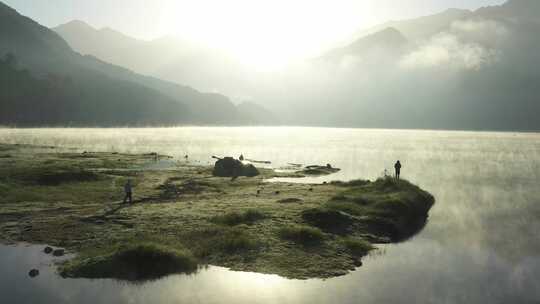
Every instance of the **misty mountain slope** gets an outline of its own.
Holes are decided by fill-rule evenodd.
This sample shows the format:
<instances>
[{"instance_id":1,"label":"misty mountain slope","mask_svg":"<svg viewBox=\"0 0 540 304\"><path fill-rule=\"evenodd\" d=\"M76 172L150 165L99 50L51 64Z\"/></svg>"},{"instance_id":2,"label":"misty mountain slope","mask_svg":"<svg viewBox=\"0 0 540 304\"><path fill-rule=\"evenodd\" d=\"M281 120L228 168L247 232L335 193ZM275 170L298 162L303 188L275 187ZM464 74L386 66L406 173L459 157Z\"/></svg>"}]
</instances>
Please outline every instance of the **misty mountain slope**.
<instances>
[{"instance_id":1,"label":"misty mountain slope","mask_svg":"<svg viewBox=\"0 0 540 304\"><path fill-rule=\"evenodd\" d=\"M392 60L387 60L386 55L370 57L368 61L358 60L344 66L337 60L334 67L322 66L308 69L310 77L305 81L288 84L288 89L295 94L288 99L299 101L287 108L290 119L295 119L299 124L353 127L449 129L490 130L540 130L540 121L536 118L540 112L540 61L540 29L538 15L530 14L523 18L523 12L536 11L540 1L512 0L504 5L476 11L463 18L456 20L429 36L410 44ZM339 49L335 52L345 57ZM489 16L488 11L497 13Z\"/></svg>"},{"instance_id":2,"label":"misty mountain slope","mask_svg":"<svg viewBox=\"0 0 540 304\"><path fill-rule=\"evenodd\" d=\"M159 50L155 49L152 42L143 41L135 39L109 28L96 29L82 21L75 20L56 27L52 29L62 37L76 51L84 55L92 55L104 61L133 70L140 73L149 74L158 66L165 64L176 55L174 50L170 49L167 44L162 41L156 41L156 45L160 45L163 49Z\"/></svg>"},{"instance_id":3,"label":"misty mountain slope","mask_svg":"<svg viewBox=\"0 0 540 304\"><path fill-rule=\"evenodd\" d=\"M390 27L374 33L365 37L358 39L346 47L335 49L324 55L321 59L333 61L342 59L347 56L369 57L372 55L380 56L382 52L388 55L395 56L404 51L408 44L408 41L400 31Z\"/></svg>"},{"instance_id":4,"label":"misty mountain slope","mask_svg":"<svg viewBox=\"0 0 540 304\"><path fill-rule=\"evenodd\" d=\"M171 99L166 98L157 93L142 86L136 86L129 82L112 81L99 75L87 73L82 78L76 79L66 76L60 76L50 75L45 78L36 78L29 71L17 69L16 64L0 59L0 123L6 125L29 126L120 126L173 125L187 118L187 111L185 106Z\"/></svg>"},{"instance_id":5,"label":"misty mountain slope","mask_svg":"<svg viewBox=\"0 0 540 304\"><path fill-rule=\"evenodd\" d=\"M246 124L251 125L255 125L259 124L266 125L273 125L281 121L271 112L267 110L263 107L257 104L250 102L244 102L240 104L239 103L238 108L239 112L243 114L244 117L249 117L252 119L245 122Z\"/></svg>"},{"instance_id":6,"label":"misty mountain slope","mask_svg":"<svg viewBox=\"0 0 540 304\"><path fill-rule=\"evenodd\" d=\"M401 32L407 39L412 41L427 38L449 27L451 23L457 20L471 16L472 12L468 10L454 9L449 9L445 11L437 14L412 19L408 20L390 21L366 30L359 31L355 36L358 39L367 36L385 29L386 28L393 28Z\"/></svg>"},{"instance_id":7,"label":"misty mountain slope","mask_svg":"<svg viewBox=\"0 0 540 304\"><path fill-rule=\"evenodd\" d=\"M222 92L234 97L249 95L249 91L252 87L260 85L255 78L255 73L224 52L209 48L196 45L171 37L164 37L150 41L144 41L129 37L114 31L105 29L96 29L87 24L80 21L75 21L52 28L66 40L73 49L80 53L94 56L100 59L132 70L136 72L177 83L186 84L201 90L216 92ZM115 39L118 35L119 39Z\"/></svg>"},{"instance_id":8,"label":"misty mountain slope","mask_svg":"<svg viewBox=\"0 0 540 304\"><path fill-rule=\"evenodd\" d=\"M481 8L475 11L475 15L480 16L486 18L493 18L506 19L510 21L527 22L532 22L539 23L540 5L540 1L534 0L509 0L501 6L493 6Z\"/></svg>"},{"instance_id":9,"label":"misty mountain slope","mask_svg":"<svg viewBox=\"0 0 540 304\"><path fill-rule=\"evenodd\" d=\"M154 90L167 97L175 100L187 106L190 114L185 123L196 124L241 124L245 121L251 119L248 117L243 117L235 106L228 98L220 94L208 93L202 93L190 87L179 85L171 82L165 81L149 76L140 75L119 66L112 65L90 55L82 56L78 63L86 68L86 69L105 74L115 78L141 85Z\"/></svg>"},{"instance_id":10,"label":"misty mountain slope","mask_svg":"<svg viewBox=\"0 0 540 304\"><path fill-rule=\"evenodd\" d=\"M199 84L207 88L216 88L212 84L218 82L222 83L227 82L241 84L246 82L250 78L235 78L238 73L238 68L235 64L215 53L166 37L152 41L141 41L107 28L98 30L81 21L73 21L53 29L65 39L76 50L84 54L87 67L112 74L116 77L145 85L157 90L170 97L181 101L189 106L193 115L193 122L212 124L225 124L229 122L256 124L256 119L232 104L228 98L220 94L212 93L200 93L192 88L161 80L156 77L182 83ZM256 113L252 113L261 119L260 123L266 124L271 123L267 118L275 115L264 117ZM137 72L153 75L154 77L139 75L119 66L125 67L132 69ZM115 66L107 65L103 60L119 65ZM269 110L260 108L264 113Z\"/></svg>"}]
</instances>

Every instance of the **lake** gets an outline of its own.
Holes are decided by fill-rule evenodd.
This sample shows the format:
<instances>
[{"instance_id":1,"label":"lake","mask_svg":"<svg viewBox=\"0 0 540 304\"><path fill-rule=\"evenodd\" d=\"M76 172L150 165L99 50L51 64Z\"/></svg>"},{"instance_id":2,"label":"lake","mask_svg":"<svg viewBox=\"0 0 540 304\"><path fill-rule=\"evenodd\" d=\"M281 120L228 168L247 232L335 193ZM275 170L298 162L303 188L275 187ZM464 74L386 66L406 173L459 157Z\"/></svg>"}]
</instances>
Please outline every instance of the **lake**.
<instances>
[{"instance_id":1,"label":"lake","mask_svg":"<svg viewBox=\"0 0 540 304\"><path fill-rule=\"evenodd\" d=\"M291 163L312 164L330 164L343 170L335 175L307 180L313 182L359 178L374 179L391 170L394 162L399 159L403 163L402 176L432 193L436 199L425 229L412 238L399 244L381 245L379 250L364 259L364 265L346 276L324 280L290 280L273 275L237 272L211 266L193 275L175 275L153 282L137 285L109 280L63 279L55 274L51 258L41 253L44 245L0 246L0 295L3 303L311 303L540 303L540 154L540 133L513 133L346 129L271 127L222 128L184 127L180 128L112 129L0 129L0 142L58 146L63 150L85 151L154 152L170 155L179 159L188 154L190 161L205 164L212 163L211 156L243 155L252 159L270 161L275 169ZM32 267L41 270L38 277L30 278L27 273Z\"/></svg>"}]
</instances>

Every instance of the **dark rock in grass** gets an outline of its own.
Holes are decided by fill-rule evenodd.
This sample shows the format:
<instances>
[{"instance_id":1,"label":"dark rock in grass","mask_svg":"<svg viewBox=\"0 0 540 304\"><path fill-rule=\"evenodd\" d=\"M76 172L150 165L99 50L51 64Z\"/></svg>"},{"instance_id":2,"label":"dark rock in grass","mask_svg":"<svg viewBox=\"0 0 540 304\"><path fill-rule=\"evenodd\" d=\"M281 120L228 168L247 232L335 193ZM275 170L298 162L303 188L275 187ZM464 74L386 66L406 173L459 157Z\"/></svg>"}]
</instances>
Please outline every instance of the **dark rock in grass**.
<instances>
[{"instance_id":1,"label":"dark rock in grass","mask_svg":"<svg viewBox=\"0 0 540 304\"><path fill-rule=\"evenodd\" d=\"M340 211L323 208L314 208L302 211L302 217L305 221L311 225L319 228L327 232L338 233L338 234L346 232L348 229L357 219L353 216L347 213Z\"/></svg>"},{"instance_id":2,"label":"dark rock in grass","mask_svg":"<svg viewBox=\"0 0 540 304\"><path fill-rule=\"evenodd\" d=\"M222 159L219 159L215 164L212 174L219 177L236 177L243 176L252 177L257 176L261 173L251 164L245 165L241 162L231 157L226 157Z\"/></svg>"},{"instance_id":3,"label":"dark rock in grass","mask_svg":"<svg viewBox=\"0 0 540 304\"><path fill-rule=\"evenodd\" d=\"M32 278L37 277L39 274L39 270L35 269L33 269L29 271L28 275Z\"/></svg>"},{"instance_id":4,"label":"dark rock in grass","mask_svg":"<svg viewBox=\"0 0 540 304\"><path fill-rule=\"evenodd\" d=\"M111 278L123 280L139 282L157 279L171 274L180 273L194 273L197 269L197 262L190 252L171 248L164 246L151 243L142 243L123 246L109 249L101 255L85 258L80 258L70 261L61 268L60 272L63 277L104 278Z\"/></svg>"},{"instance_id":5,"label":"dark rock in grass","mask_svg":"<svg viewBox=\"0 0 540 304\"><path fill-rule=\"evenodd\" d=\"M65 250L63 249L57 249L52 252L53 256L59 257L64 255L65 254Z\"/></svg>"},{"instance_id":6,"label":"dark rock in grass","mask_svg":"<svg viewBox=\"0 0 540 304\"><path fill-rule=\"evenodd\" d=\"M285 203L283 204L290 203L298 203L302 202L302 200L297 198L285 198L287 199L282 199L277 202L280 203Z\"/></svg>"},{"instance_id":7,"label":"dark rock in grass","mask_svg":"<svg viewBox=\"0 0 540 304\"><path fill-rule=\"evenodd\" d=\"M45 254L51 254L49 253L53 252L53 248L52 248L48 246L46 247L45 247L43 251L44 251Z\"/></svg>"}]
</instances>

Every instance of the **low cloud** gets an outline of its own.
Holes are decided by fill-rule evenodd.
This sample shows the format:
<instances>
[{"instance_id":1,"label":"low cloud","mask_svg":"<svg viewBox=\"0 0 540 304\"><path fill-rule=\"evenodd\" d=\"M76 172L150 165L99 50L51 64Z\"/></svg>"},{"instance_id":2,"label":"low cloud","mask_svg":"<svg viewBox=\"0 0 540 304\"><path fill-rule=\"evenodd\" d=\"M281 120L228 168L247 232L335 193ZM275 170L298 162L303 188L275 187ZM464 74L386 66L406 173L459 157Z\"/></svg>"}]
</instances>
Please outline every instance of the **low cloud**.
<instances>
[{"instance_id":1,"label":"low cloud","mask_svg":"<svg viewBox=\"0 0 540 304\"><path fill-rule=\"evenodd\" d=\"M445 67L459 69L478 70L497 61L501 53L496 47L499 41L508 34L506 28L497 22L488 20L461 20L453 23L448 31L437 34L427 41L419 45L416 49L402 57L399 65L404 68L426 68Z\"/></svg>"}]
</instances>

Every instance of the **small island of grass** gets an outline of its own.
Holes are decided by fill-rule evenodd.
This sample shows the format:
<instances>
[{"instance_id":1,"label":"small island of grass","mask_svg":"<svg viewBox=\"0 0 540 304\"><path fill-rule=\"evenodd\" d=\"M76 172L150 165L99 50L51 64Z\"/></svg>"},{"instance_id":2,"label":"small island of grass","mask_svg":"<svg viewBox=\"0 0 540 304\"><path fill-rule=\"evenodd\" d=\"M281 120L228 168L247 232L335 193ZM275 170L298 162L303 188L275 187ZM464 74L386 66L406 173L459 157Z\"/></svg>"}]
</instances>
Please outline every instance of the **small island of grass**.
<instances>
[{"instance_id":1,"label":"small island of grass","mask_svg":"<svg viewBox=\"0 0 540 304\"><path fill-rule=\"evenodd\" d=\"M16 145L0 145L0 151L9 157L0 157L0 238L5 242L27 242L53 245L77 254L75 258L60 266L59 271L65 277L110 278L134 281L153 279L173 273L193 273L199 266L210 265L222 266L235 270L277 274L289 278L325 278L343 275L361 265L361 258L380 243L400 241L414 234L423 227L434 199L430 194L407 181L383 178L373 182L361 180L315 184L264 182L280 174L268 169L258 169L260 174L253 177L217 177L212 174L214 168L179 162L165 169L151 164L162 157L154 154L84 153L60 151L56 148ZM134 184L134 204L122 204L123 185L130 178Z\"/></svg>"}]
</instances>

